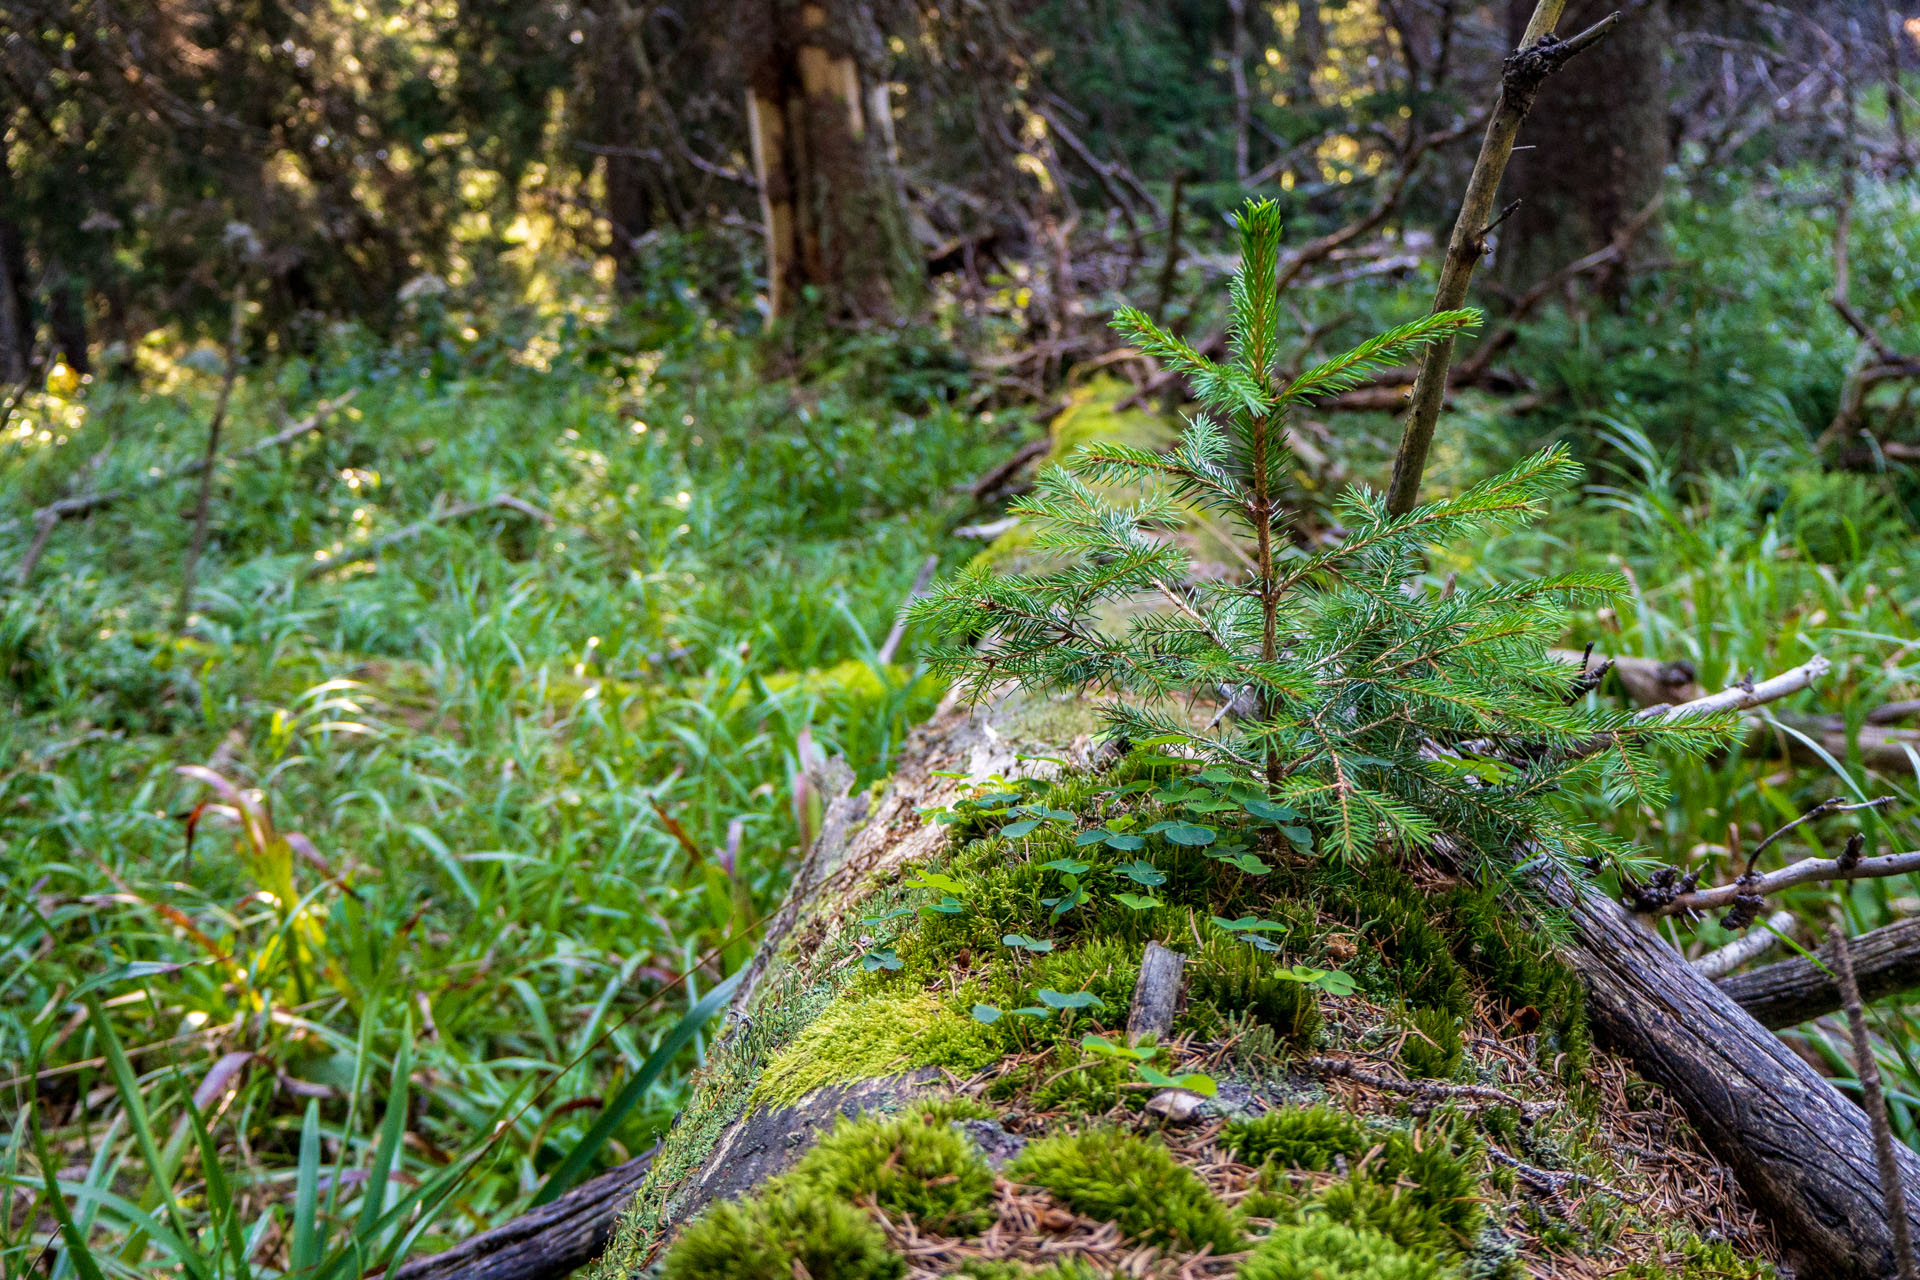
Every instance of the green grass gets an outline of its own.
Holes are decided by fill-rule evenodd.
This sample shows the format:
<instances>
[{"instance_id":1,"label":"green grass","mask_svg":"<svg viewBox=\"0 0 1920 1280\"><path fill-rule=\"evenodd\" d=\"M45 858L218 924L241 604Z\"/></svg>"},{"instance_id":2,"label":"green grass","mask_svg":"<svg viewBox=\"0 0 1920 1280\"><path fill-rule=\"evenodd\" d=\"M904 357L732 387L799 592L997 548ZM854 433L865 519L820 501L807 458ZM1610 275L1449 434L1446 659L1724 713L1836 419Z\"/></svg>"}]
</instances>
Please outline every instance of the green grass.
<instances>
[{"instance_id":1,"label":"green grass","mask_svg":"<svg viewBox=\"0 0 1920 1280\"><path fill-rule=\"evenodd\" d=\"M799 378L769 376L766 351L685 306L665 317L652 305L576 327L559 313L487 326L485 315L440 317L435 340L383 351L345 334L311 360L267 361L241 379L227 447L240 448L324 395L360 388L353 409L283 453L221 469L195 616L183 637L166 634L192 486L167 484L54 532L32 588L0 600L0 884L0 1082L16 1121L39 1085L37 1116L66 1179L117 1187L130 1203L76 1202L76 1211L123 1249L111 1268L155 1268L176 1254L128 1234L163 1182L198 1183L189 1097L200 1088L212 1164L227 1167L255 1265L286 1266L309 1101L325 1168L366 1169L380 1146L382 1065L411 1052L412 1099L391 1185L416 1186L505 1126L415 1247L429 1249L508 1216L528 1200L676 1020L751 949L754 923L777 902L809 808L795 788L803 752L845 753L865 782L879 776L940 691L915 673L911 645L885 669L873 653L927 554L960 554L943 529L966 513L949 489L1012 449L1008 429L949 406L955 369L934 343L903 354L856 342L816 353ZM148 389L100 385L72 404L37 398L22 409L0 455L6 510L131 481L198 450L215 378L152 355ZM507 491L554 514L553 529L512 515L446 523L368 563L302 582L301 570L457 502ZM636 1101L597 1163L639 1152L670 1120L695 1049ZM252 841L216 812L203 815L190 849L184 819L216 791L175 769L212 761L279 829ZM108 1028L123 1042L161 1161L150 1168L100 1061ZM26 1267L47 1243L32 1214L0 1222L5 1271ZM337 1233L364 1212L367 1183L335 1184L316 1211ZM16 1122L0 1136L0 1173L32 1179L31 1135ZM221 1216L197 1193L180 1209L179 1233L217 1232ZM0 556L15 565L32 530L15 526ZM83 992L103 1003L102 1019L73 1018ZM216 1079L224 1054L251 1055Z\"/></svg>"}]
</instances>

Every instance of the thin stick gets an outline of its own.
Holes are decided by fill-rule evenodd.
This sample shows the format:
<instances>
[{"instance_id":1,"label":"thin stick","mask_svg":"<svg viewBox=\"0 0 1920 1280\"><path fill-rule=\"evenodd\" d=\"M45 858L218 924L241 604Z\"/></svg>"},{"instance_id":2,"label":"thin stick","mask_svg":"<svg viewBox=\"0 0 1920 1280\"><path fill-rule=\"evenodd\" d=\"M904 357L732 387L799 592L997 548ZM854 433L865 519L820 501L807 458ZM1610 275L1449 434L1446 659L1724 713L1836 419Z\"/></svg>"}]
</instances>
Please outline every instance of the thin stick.
<instances>
[{"instance_id":1,"label":"thin stick","mask_svg":"<svg viewBox=\"0 0 1920 1280\"><path fill-rule=\"evenodd\" d=\"M919 570L906 599L903 603L887 636L876 654L877 663L883 667L890 664L905 636L906 628L905 609L925 592L939 564L939 555L929 555Z\"/></svg>"},{"instance_id":2,"label":"thin stick","mask_svg":"<svg viewBox=\"0 0 1920 1280\"><path fill-rule=\"evenodd\" d=\"M1912 851L1869 858L1851 857L1845 852L1833 859L1806 859L1769 873L1744 877L1732 883L1676 894L1666 901L1638 901L1630 904L1640 915L1663 916L1694 912L1707 912L1735 906L1739 898L1765 896L1807 883L1883 878L1920 872L1920 852Z\"/></svg>"},{"instance_id":3,"label":"thin stick","mask_svg":"<svg viewBox=\"0 0 1920 1280\"><path fill-rule=\"evenodd\" d=\"M154 487L209 470L206 457L196 457L134 484L60 499L37 509L31 518L36 530L34 539L16 571L16 582L23 587L29 582L53 530L64 521L82 518ZM229 461L244 460L289 443L303 435L319 429L327 417L350 402L359 391L353 389L338 397L321 402L306 417L278 432L230 455ZM20 521L0 522L0 531L12 530Z\"/></svg>"},{"instance_id":4,"label":"thin stick","mask_svg":"<svg viewBox=\"0 0 1920 1280\"><path fill-rule=\"evenodd\" d=\"M1748 856L1743 874L1750 875L1761 854L1788 833L1806 823L1834 813L1885 808L1895 803L1895 797L1883 796L1867 802L1847 803L1837 796L1823 801L1809 809L1799 817L1788 822L1760 841Z\"/></svg>"},{"instance_id":5,"label":"thin stick","mask_svg":"<svg viewBox=\"0 0 1920 1280\"><path fill-rule=\"evenodd\" d=\"M1603 38L1622 16L1617 11L1568 41L1556 40L1551 34L1565 7L1566 0L1539 0L1518 50L1506 60L1500 92L1453 229L1433 307L1434 313L1457 309L1464 302L1474 270L1485 251L1484 232L1492 220L1496 196L1520 128L1545 80L1583 49ZM1413 392L1413 402L1396 459L1386 505L1397 516L1413 510L1447 384L1454 347L1450 335L1427 345Z\"/></svg>"},{"instance_id":6,"label":"thin stick","mask_svg":"<svg viewBox=\"0 0 1920 1280\"><path fill-rule=\"evenodd\" d=\"M190 613L198 561L205 546L215 459L234 384L237 376L246 305L246 286L244 276L234 292L226 366L213 415L210 419L202 462L201 480L193 520L193 532L182 571L181 587L174 612L172 628L176 633L184 630Z\"/></svg>"},{"instance_id":7,"label":"thin stick","mask_svg":"<svg viewBox=\"0 0 1920 1280\"><path fill-rule=\"evenodd\" d=\"M1762 928L1753 929L1730 943L1704 955L1692 962L1692 967L1703 976L1716 980L1727 975L1737 968L1766 954L1797 921L1797 917L1792 911L1780 910L1769 917Z\"/></svg>"},{"instance_id":8,"label":"thin stick","mask_svg":"<svg viewBox=\"0 0 1920 1280\"><path fill-rule=\"evenodd\" d=\"M1864 1106L1872 1127L1876 1162L1887 1216L1892 1230L1893 1244L1900 1280L1919 1280L1900 1170L1895 1154L1878 1064L1874 1056L1852 963L1850 943L1838 908L1832 912L1830 934L1838 983L1854 1048L1857 1072L1862 1086Z\"/></svg>"},{"instance_id":9,"label":"thin stick","mask_svg":"<svg viewBox=\"0 0 1920 1280\"><path fill-rule=\"evenodd\" d=\"M308 580L351 564L375 558L389 547L419 536L434 527L491 510L512 511L550 526L558 523L552 514L511 494L502 493L483 500L461 503L441 510L372 541L348 554L315 562L305 568L301 579Z\"/></svg>"}]
</instances>

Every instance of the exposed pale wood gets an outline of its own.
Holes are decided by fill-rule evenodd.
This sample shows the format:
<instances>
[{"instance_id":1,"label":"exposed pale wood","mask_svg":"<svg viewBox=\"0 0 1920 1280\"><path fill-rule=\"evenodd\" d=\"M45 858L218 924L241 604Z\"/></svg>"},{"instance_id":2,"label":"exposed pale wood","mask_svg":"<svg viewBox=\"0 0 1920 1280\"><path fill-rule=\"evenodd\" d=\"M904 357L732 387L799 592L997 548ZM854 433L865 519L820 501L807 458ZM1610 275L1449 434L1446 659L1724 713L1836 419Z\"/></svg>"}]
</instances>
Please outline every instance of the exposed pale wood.
<instances>
[{"instance_id":1,"label":"exposed pale wood","mask_svg":"<svg viewBox=\"0 0 1920 1280\"><path fill-rule=\"evenodd\" d=\"M1703 976L1717 980L1743 965L1757 959L1778 944L1782 935L1788 933L1798 920L1792 911L1775 911L1767 920L1730 943L1704 955L1692 962L1693 968Z\"/></svg>"}]
</instances>

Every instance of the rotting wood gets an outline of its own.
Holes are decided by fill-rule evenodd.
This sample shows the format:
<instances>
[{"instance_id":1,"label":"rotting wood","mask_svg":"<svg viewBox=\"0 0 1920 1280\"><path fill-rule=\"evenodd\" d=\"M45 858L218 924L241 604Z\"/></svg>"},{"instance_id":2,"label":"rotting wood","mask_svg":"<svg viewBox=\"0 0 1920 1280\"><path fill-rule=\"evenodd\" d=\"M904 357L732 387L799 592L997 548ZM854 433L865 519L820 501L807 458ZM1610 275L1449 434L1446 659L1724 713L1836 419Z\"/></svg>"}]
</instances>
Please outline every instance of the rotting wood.
<instances>
[{"instance_id":1,"label":"rotting wood","mask_svg":"<svg viewBox=\"0 0 1920 1280\"><path fill-rule=\"evenodd\" d=\"M1874 1142L1874 1156L1887 1216L1891 1224L1893 1250L1900 1280L1916 1280L1914 1248L1911 1228L1905 1211L1906 1202L1902 1174L1887 1112L1878 1062L1875 1057L1852 964L1844 916L1836 906L1831 914L1830 943L1862 1092L1862 1105L1870 1121Z\"/></svg>"},{"instance_id":2,"label":"rotting wood","mask_svg":"<svg viewBox=\"0 0 1920 1280\"><path fill-rule=\"evenodd\" d=\"M1146 1037L1163 1038L1171 1031L1182 990L1185 955L1150 941L1145 949L1128 1016L1127 1033L1130 1044L1137 1044Z\"/></svg>"},{"instance_id":3,"label":"rotting wood","mask_svg":"<svg viewBox=\"0 0 1920 1280\"><path fill-rule=\"evenodd\" d=\"M1893 1272L1893 1244L1872 1155L1872 1137L1866 1115L1776 1037L1764 1031L1725 991L1696 972L1665 942L1643 930L1620 905L1550 869L1538 877L1550 900L1568 913L1573 928L1566 950L1589 986L1589 1011L1600 1042L1629 1059L1643 1076L1675 1096L1714 1154L1729 1166L1743 1189L1808 1265L1806 1273L1830 1280L1876 1280ZM1920 1157L1903 1147L1899 1157L1908 1183L1920 1178Z\"/></svg>"},{"instance_id":4,"label":"rotting wood","mask_svg":"<svg viewBox=\"0 0 1920 1280\"><path fill-rule=\"evenodd\" d=\"M624 1203L649 1170L655 1152L649 1151L584 1183L543 1206L491 1230L474 1235L446 1251L410 1261L392 1274L392 1280L555 1280L592 1261L603 1250Z\"/></svg>"}]
</instances>

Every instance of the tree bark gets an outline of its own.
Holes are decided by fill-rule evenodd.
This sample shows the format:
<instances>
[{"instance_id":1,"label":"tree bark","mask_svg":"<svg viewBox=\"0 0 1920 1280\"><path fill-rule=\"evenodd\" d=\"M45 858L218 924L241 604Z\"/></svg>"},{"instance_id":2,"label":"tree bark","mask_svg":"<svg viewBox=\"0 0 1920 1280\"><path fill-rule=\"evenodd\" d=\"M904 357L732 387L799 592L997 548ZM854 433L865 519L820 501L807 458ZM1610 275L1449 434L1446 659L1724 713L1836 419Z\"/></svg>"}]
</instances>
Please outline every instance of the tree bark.
<instances>
[{"instance_id":1,"label":"tree bark","mask_svg":"<svg viewBox=\"0 0 1920 1280\"><path fill-rule=\"evenodd\" d=\"M1868 1127L1861 1112L1661 940L1646 933L1613 901L1554 876L1544 886L1573 922L1569 958L1590 984L1590 1010L1601 1041L1679 1099L1698 1131L1811 1268L1805 1274L1854 1280L1886 1274L1891 1262L1889 1223L1880 1204ZM1058 703L1020 713L1003 704L971 711L950 705L913 736L898 774L877 798L842 793L829 804L821 838L803 863L741 986L735 1008L737 1028L773 1016L811 980L789 971L790 956L816 953L867 889L938 855L945 830L918 817L917 809L951 802L954 783L936 771L1012 777L1059 768L1037 757L1089 763L1090 739L1083 734L1062 748ZM819 1129L844 1112L888 1107L944 1083L938 1072L822 1090L791 1107L749 1114L743 1104L697 1161L666 1183L649 1185L651 1239L662 1240L714 1199L734 1195L791 1165ZM1905 1151L1909 1181L1920 1177L1920 1159ZM765 1065L761 1050L738 1048L745 1061Z\"/></svg>"},{"instance_id":2,"label":"tree bark","mask_svg":"<svg viewBox=\"0 0 1920 1280\"><path fill-rule=\"evenodd\" d=\"M1803 957L1795 957L1718 980L1718 987L1763 1026L1776 1030L1794 1026L1833 1013L1841 1008L1840 992L1827 961L1824 968ZM1920 987L1920 918L1909 918L1853 938L1852 957L1862 999L1870 1001Z\"/></svg>"},{"instance_id":3,"label":"tree bark","mask_svg":"<svg viewBox=\"0 0 1920 1280\"><path fill-rule=\"evenodd\" d=\"M924 288L924 272L909 233L904 200L889 154L890 121L875 117L875 109L889 103L882 84L865 88L856 55L855 24L866 19L843 2L763 0L762 22L748 58L747 110L766 246L770 314L775 319L792 313L808 289L815 290L828 318L887 322L916 311Z\"/></svg>"}]
</instances>

